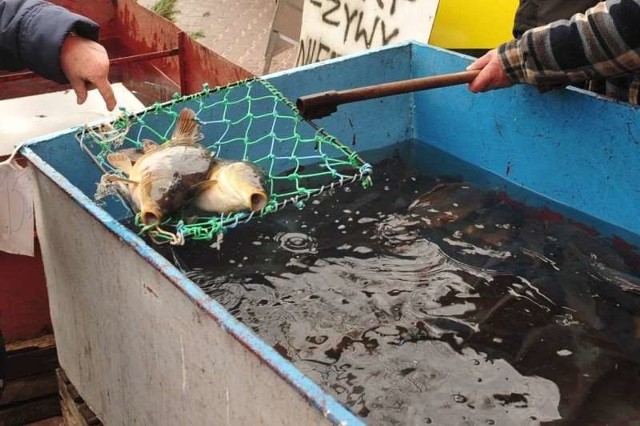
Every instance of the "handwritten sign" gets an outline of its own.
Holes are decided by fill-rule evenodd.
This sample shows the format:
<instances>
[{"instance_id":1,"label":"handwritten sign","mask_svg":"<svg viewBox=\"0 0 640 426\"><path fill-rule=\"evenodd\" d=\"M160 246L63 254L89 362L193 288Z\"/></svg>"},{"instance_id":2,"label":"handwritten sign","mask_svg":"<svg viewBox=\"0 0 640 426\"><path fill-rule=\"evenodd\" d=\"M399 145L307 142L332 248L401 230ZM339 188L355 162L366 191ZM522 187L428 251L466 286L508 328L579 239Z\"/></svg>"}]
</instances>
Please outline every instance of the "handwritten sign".
<instances>
[{"instance_id":1,"label":"handwritten sign","mask_svg":"<svg viewBox=\"0 0 640 426\"><path fill-rule=\"evenodd\" d=\"M303 65L321 61L372 48L408 40L427 42L433 25L439 0L305 0L301 33L296 64Z\"/></svg>"},{"instance_id":2,"label":"handwritten sign","mask_svg":"<svg viewBox=\"0 0 640 426\"><path fill-rule=\"evenodd\" d=\"M15 254L34 256L34 219L33 196L33 178L31 166L22 169L14 163L0 164L0 250Z\"/></svg>"}]
</instances>

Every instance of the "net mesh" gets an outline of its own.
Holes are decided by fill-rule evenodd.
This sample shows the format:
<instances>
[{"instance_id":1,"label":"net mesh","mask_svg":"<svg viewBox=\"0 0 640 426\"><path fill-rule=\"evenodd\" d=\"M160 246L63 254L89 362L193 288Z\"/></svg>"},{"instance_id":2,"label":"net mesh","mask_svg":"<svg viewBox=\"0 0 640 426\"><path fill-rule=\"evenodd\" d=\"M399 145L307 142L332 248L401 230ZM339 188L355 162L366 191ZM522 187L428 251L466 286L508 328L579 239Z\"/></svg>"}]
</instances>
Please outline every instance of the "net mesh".
<instances>
[{"instance_id":1,"label":"net mesh","mask_svg":"<svg viewBox=\"0 0 640 426\"><path fill-rule=\"evenodd\" d=\"M294 105L268 82L260 79L252 79L212 89L205 85L201 92L186 96L177 96L169 102L155 105L138 114L123 114L112 122L84 129L76 136L82 147L94 160L106 175L121 174L106 162L107 155L125 148L142 148L145 138L162 144L171 137L180 111L187 107L195 110L204 138L199 142L214 153L216 158L251 161L267 173L266 188L270 195L268 204L259 212L246 211L229 214L204 214L185 209L161 223L162 231L156 226L145 227L140 220L140 214L135 212L135 222L141 234L147 233L158 243L182 244L187 240L219 240L223 232L257 216L264 216L292 204L302 208L306 199L341 185L359 181L366 187L370 185L371 166L360 158L358 154L322 129L303 119ZM104 180L98 187L96 199L119 195Z\"/></svg>"}]
</instances>

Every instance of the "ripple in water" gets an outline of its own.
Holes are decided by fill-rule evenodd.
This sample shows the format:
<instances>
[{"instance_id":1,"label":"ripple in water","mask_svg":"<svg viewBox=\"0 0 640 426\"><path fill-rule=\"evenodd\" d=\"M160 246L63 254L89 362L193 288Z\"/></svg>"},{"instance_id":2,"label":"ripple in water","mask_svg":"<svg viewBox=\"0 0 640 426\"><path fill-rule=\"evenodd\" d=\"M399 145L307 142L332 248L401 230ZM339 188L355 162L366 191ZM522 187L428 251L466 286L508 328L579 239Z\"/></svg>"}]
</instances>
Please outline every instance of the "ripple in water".
<instances>
[{"instance_id":1,"label":"ripple in water","mask_svg":"<svg viewBox=\"0 0 640 426\"><path fill-rule=\"evenodd\" d=\"M317 242L314 238L306 234L297 232L291 232L287 233L279 232L274 237L274 241L278 243L282 249L295 254L311 254L316 253Z\"/></svg>"},{"instance_id":2,"label":"ripple in water","mask_svg":"<svg viewBox=\"0 0 640 426\"><path fill-rule=\"evenodd\" d=\"M638 253L593 236L551 212L529 209L493 191L484 190L456 179L421 175L405 160L427 157L400 154L375 166L375 185L367 191L354 184L349 191L339 189L301 210L287 209L227 232L221 253L196 242L174 250L167 258L177 260L197 284L334 397L371 425L416 424L536 424L557 420L559 424L617 424L639 418L640 389L640 302L637 295L623 291L617 282L638 283Z\"/></svg>"}]
</instances>

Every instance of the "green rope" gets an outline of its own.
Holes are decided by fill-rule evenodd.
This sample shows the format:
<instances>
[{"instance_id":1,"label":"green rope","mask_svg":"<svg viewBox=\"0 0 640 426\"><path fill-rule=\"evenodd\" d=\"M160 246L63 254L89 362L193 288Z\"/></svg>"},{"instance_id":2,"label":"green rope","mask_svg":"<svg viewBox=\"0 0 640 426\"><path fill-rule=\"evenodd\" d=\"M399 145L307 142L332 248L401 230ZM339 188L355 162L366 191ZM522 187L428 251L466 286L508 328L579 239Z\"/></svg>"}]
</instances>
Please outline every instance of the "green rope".
<instances>
[{"instance_id":1,"label":"green rope","mask_svg":"<svg viewBox=\"0 0 640 426\"><path fill-rule=\"evenodd\" d=\"M107 155L125 147L142 147L144 138L161 144L170 138L181 110L187 106L196 112L204 138L200 143L214 153L217 158L252 161L269 175L266 183L271 199L261 212L241 212L228 215L215 214L206 216L199 213L187 215L186 211L168 219L158 227L143 227L138 214L134 220L141 234L149 234L158 242L171 242L171 238L158 229L167 230L180 236L180 240L214 240L228 229L277 211L291 204L301 207L306 199L342 185L360 181L364 187L370 186L372 168L353 151L324 130L303 119L294 104L287 99L270 83L260 79L249 79L230 85L212 89L205 84L202 91L188 96L176 96L166 103L157 103L136 115L123 115L106 127L86 129L78 135L81 144L92 153L102 169L110 173L119 174L106 161Z\"/></svg>"}]
</instances>

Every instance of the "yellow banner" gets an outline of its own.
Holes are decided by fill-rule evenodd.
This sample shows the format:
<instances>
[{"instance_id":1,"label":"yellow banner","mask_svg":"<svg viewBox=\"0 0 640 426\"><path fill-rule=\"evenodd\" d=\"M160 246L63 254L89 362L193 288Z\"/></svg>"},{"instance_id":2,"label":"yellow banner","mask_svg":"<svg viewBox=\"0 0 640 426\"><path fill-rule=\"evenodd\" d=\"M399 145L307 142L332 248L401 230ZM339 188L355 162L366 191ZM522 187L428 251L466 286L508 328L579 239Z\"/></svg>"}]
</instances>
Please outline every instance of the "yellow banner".
<instances>
[{"instance_id":1,"label":"yellow banner","mask_svg":"<svg viewBox=\"0 0 640 426\"><path fill-rule=\"evenodd\" d=\"M450 49L489 49L513 38L511 33L516 9L518 4L518 0L440 0L428 44Z\"/></svg>"}]
</instances>

